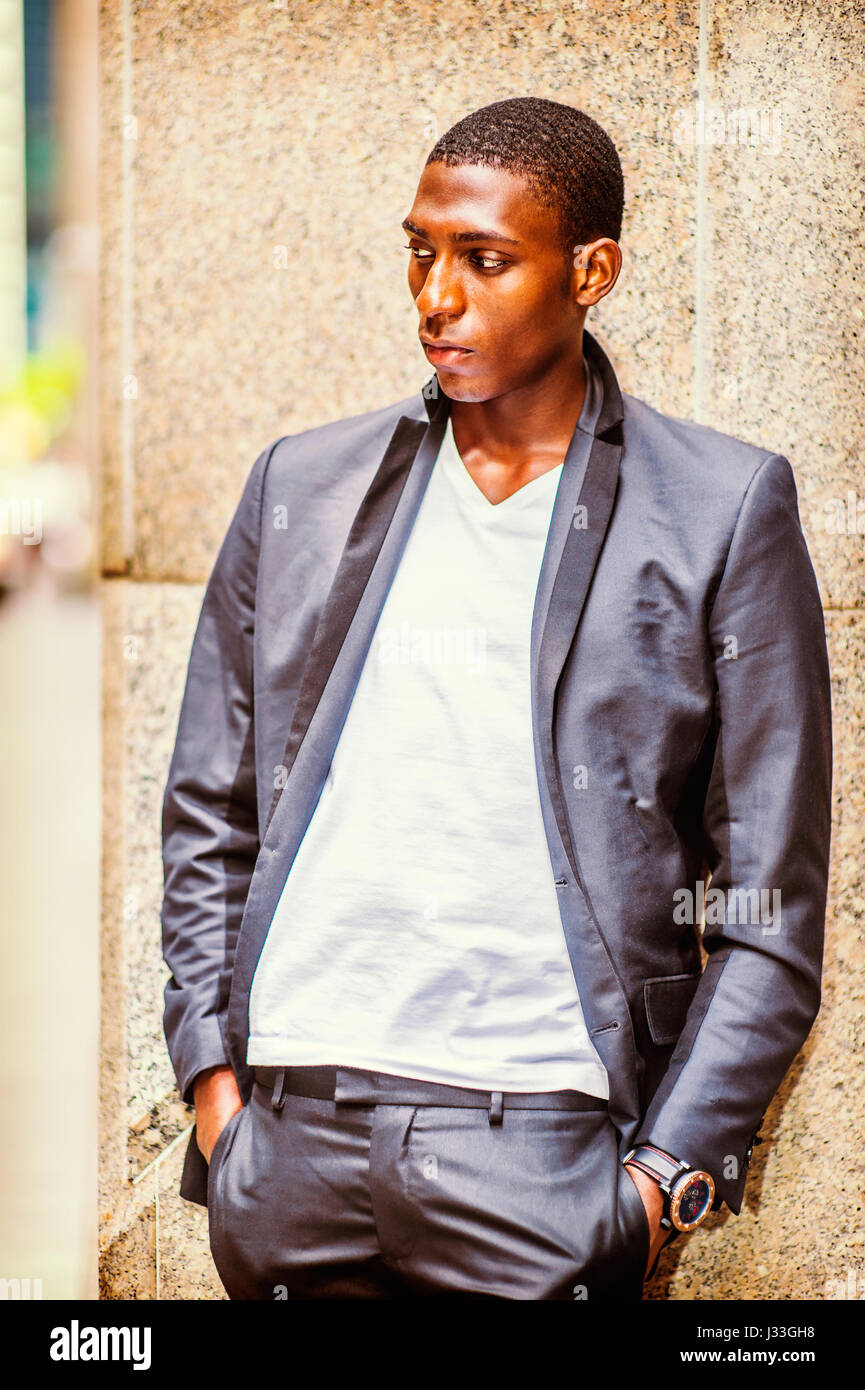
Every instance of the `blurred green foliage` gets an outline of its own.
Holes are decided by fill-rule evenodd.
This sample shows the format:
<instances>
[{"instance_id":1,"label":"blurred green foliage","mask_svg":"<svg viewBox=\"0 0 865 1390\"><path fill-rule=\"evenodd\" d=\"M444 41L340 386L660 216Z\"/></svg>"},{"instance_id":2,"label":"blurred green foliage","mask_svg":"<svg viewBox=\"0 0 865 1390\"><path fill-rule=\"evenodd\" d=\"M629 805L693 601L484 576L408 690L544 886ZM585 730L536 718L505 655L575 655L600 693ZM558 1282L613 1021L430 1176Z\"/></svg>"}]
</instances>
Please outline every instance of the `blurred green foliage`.
<instances>
[{"instance_id":1,"label":"blurred green foliage","mask_svg":"<svg viewBox=\"0 0 865 1390\"><path fill-rule=\"evenodd\" d=\"M76 396L85 377L86 357L83 345L73 339L60 339L30 353L17 373L0 382L0 466L16 466L42 458L54 440L63 433L72 415Z\"/></svg>"}]
</instances>

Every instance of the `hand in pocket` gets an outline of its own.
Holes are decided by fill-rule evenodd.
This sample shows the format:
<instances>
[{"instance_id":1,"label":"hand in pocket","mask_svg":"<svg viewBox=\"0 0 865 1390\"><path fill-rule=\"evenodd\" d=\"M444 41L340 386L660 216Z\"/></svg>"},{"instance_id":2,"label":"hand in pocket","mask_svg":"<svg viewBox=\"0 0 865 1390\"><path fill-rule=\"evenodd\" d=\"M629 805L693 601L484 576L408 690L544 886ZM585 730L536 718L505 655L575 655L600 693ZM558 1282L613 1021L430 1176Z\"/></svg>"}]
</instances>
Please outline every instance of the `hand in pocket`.
<instances>
[{"instance_id":1,"label":"hand in pocket","mask_svg":"<svg viewBox=\"0 0 865 1390\"><path fill-rule=\"evenodd\" d=\"M227 1065L208 1069L199 1074L194 1083L194 1099L196 1114L196 1139L199 1149L209 1164L215 1146L224 1128L235 1113L242 1108L243 1103L231 1067Z\"/></svg>"}]
</instances>

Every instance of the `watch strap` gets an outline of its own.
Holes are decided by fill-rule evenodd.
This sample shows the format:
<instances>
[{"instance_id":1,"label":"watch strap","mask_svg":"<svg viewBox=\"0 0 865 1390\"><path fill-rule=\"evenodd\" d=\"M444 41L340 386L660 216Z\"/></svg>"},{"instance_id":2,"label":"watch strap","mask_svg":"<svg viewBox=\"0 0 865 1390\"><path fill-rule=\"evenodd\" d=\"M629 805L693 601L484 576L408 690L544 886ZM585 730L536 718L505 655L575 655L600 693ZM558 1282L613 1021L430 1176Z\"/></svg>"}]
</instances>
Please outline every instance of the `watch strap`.
<instances>
[{"instance_id":1,"label":"watch strap","mask_svg":"<svg viewBox=\"0 0 865 1390\"><path fill-rule=\"evenodd\" d=\"M650 1144L643 1144L632 1150L624 1161L639 1168L667 1188L679 1174L689 1169L688 1165Z\"/></svg>"}]
</instances>

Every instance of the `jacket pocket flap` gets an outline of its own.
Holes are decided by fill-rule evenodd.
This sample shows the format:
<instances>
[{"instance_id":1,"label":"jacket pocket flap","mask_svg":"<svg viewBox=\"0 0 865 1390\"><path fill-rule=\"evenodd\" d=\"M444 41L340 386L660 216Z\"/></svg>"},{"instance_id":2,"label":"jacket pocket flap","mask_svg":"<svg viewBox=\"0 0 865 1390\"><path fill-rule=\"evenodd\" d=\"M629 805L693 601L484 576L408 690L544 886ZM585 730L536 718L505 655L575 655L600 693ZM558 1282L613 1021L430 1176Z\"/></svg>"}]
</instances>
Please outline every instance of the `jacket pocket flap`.
<instances>
[{"instance_id":1,"label":"jacket pocket flap","mask_svg":"<svg viewBox=\"0 0 865 1390\"><path fill-rule=\"evenodd\" d=\"M652 978L644 981L643 990L646 1015L651 1039L657 1045L667 1045L676 1041L683 1029L688 1011L703 972L692 973Z\"/></svg>"}]
</instances>

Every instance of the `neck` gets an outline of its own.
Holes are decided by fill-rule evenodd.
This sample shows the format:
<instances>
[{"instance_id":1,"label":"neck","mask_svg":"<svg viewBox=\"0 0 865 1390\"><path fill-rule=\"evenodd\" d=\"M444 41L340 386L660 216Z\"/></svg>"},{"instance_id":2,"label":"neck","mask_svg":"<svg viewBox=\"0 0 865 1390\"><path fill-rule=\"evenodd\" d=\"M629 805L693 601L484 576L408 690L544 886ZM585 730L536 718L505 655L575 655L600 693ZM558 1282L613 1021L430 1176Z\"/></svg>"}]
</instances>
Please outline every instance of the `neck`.
<instances>
[{"instance_id":1,"label":"neck","mask_svg":"<svg viewBox=\"0 0 865 1390\"><path fill-rule=\"evenodd\" d=\"M451 416L454 442L465 467L480 490L495 504L508 498L527 483L563 463L583 406L586 382L585 367L581 351L578 363L553 382L544 377L542 393L529 387L489 401L474 403L452 401Z\"/></svg>"},{"instance_id":2,"label":"neck","mask_svg":"<svg viewBox=\"0 0 865 1390\"><path fill-rule=\"evenodd\" d=\"M506 473L535 475L562 462L583 407L586 388L586 373L581 344L574 354L536 381L527 383L498 397L480 402L451 401L451 418L455 443L467 467L491 465Z\"/></svg>"}]
</instances>

